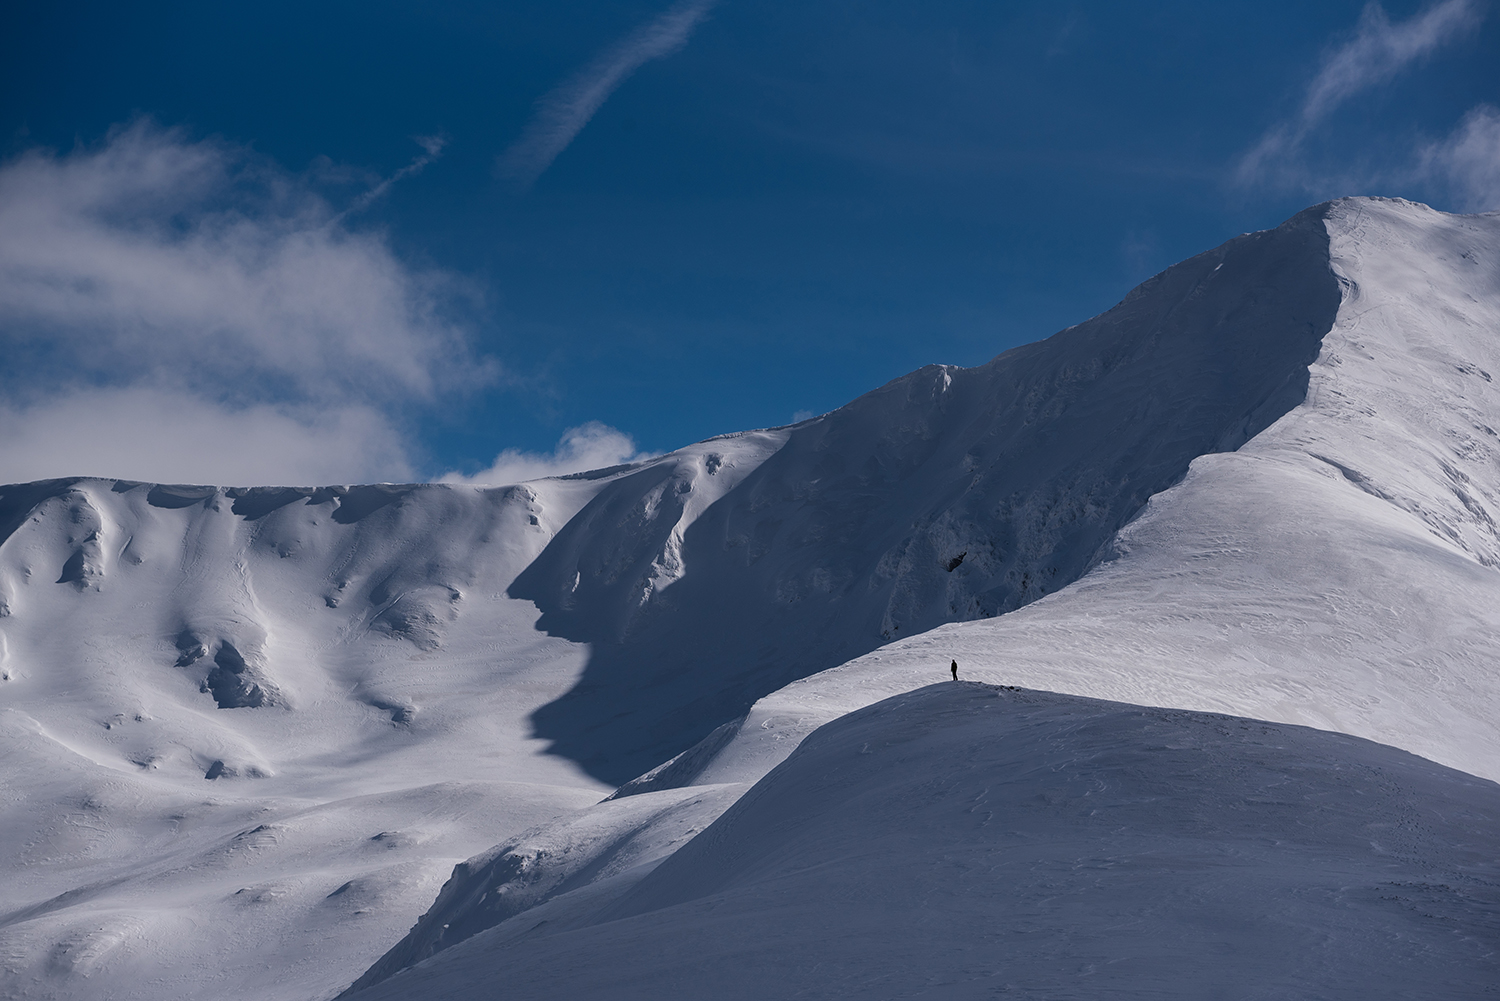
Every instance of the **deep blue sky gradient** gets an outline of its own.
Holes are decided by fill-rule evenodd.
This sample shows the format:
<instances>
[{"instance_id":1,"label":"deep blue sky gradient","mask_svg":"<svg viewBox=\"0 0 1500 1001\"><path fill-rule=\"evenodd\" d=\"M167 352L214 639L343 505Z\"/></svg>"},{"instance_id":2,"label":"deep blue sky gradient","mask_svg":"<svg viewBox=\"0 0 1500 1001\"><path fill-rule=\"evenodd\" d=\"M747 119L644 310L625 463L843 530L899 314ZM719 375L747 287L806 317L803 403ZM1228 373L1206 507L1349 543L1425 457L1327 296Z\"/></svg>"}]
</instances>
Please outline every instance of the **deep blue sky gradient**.
<instances>
[{"instance_id":1,"label":"deep blue sky gradient","mask_svg":"<svg viewBox=\"0 0 1500 1001\"><path fill-rule=\"evenodd\" d=\"M482 468L501 448L550 449L564 428L600 419L658 451L727 431L786 423L799 411L822 412L930 361L972 365L1104 310L1151 273L1244 231L1272 226L1307 204L1346 193L1396 194L1442 202L1401 172L1417 145L1444 136L1476 102L1500 103L1500 17L1491 12L1477 32L1340 108L1306 148L1311 181L1295 188L1237 185L1233 165L1270 126L1294 113L1326 50L1353 31L1362 2L1197 4L723 1L677 54L647 64L626 81L528 193L497 181L494 160L521 132L537 99L668 4L664 2L304 3L12 4L0 30L0 152L93 142L134 115L247 144L296 171L323 157L388 175L419 152L411 136L441 133L450 140L443 156L353 223L385 228L404 259L466 274L485 295L470 317L481 347L508 371L502 384L404 414L431 471ZM1412 15L1418 3L1388 3L1393 21Z\"/></svg>"}]
</instances>

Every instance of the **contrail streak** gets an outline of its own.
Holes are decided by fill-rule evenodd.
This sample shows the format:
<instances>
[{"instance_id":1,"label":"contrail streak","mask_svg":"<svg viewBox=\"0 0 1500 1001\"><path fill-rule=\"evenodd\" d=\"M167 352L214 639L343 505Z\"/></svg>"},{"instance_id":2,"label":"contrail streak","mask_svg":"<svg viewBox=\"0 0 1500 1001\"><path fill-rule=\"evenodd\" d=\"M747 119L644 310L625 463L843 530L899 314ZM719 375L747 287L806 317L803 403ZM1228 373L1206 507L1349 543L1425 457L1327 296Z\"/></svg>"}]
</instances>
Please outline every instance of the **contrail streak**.
<instances>
[{"instance_id":1,"label":"contrail streak","mask_svg":"<svg viewBox=\"0 0 1500 1001\"><path fill-rule=\"evenodd\" d=\"M517 140L497 160L498 173L513 182L520 190L528 189L577 135L616 88L645 62L671 54L682 47L698 24L703 20L717 0L683 0L609 49L580 72L539 100L537 113Z\"/></svg>"}]
</instances>

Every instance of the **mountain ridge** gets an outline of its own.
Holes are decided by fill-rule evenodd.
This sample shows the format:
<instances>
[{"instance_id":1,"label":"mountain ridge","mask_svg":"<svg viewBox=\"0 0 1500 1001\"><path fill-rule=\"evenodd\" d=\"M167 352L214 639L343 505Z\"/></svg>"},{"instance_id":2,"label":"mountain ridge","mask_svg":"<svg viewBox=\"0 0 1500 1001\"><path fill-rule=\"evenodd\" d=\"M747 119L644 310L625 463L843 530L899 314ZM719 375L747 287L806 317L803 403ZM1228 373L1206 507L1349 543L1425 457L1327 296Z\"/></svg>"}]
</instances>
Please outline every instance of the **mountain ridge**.
<instances>
[{"instance_id":1,"label":"mountain ridge","mask_svg":"<svg viewBox=\"0 0 1500 1001\"><path fill-rule=\"evenodd\" d=\"M1200 455L1180 482L1154 496L1111 540L1101 560L1072 586L996 618L949 624L890 644L761 698L728 739L691 751L692 767L659 786L643 776L644 795L713 794L727 781L746 790L782 762L816 727L945 674L955 658L965 679L1294 723L1380 740L1492 779L1500 776L1500 691L1490 666L1500 657L1500 584L1490 559L1500 460L1482 416L1500 405L1484 375L1500 354L1492 332L1500 328L1500 217L1454 218L1402 201L1330 203L1330 256L1341 290L1341 317L1324 337L1303 403L1236 451ZM591 924L676 849L585 888L564 881L582 866L612 871L609 849L579 845L566 863L554 862L556 897L532 896L520 916L475 905L480 888L507 887L504 876L483 866L455 879L398 948L409 956L453 945L436 926L523 928L544 920L565 928ZM513 842L515 852L568 839L562 829L545 829ZM1448 310L1455 282L1474 291L1467 312ZM702 829L714 824L719 808L705 804L694 823ZM1488 261L1490 272L1450 274L1455 258L1467 269ZM1425 290L1402 289L1407 274L1421 276ZM1381 285L1395 286L1396 302L1382 301ZM601 804L594 822L606 823L612 806Z\"/></svg>"}]
</instances>

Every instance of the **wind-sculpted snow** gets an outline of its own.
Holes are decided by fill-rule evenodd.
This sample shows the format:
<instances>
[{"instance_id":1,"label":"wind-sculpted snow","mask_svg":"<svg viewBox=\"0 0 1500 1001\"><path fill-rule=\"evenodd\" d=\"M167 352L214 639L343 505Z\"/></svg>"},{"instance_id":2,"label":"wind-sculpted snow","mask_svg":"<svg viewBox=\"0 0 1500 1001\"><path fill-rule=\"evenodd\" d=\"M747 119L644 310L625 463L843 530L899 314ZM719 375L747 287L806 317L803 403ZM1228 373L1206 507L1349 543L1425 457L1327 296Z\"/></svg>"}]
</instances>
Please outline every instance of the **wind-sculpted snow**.
<instances>
[{"instance_id":1,"label":"wind-sculpted snow","mask_svg":"<svg viewBox=\"0 0 1500 1001\"><path fill-rule=\"evenodd\" d=\"M534 632L535 608L503 597L503 588L579 505L576 483L486 490L447 486L229 490L76 479L0 489L0 699L0 774L5 775L0 831L0 937L6 960L0 992L7 997L304 998L335 993L386 950L425 908L453 863L515 832L596 801L609 790L541 750L528 733L526 714L567 687L582 659L574 646Z\"/></svg>"},{"instance_id":2,"label":"wind-sculpted snow","mask_svg":"<svg viewBox=\"0 0 1500 1001\"><path fill-rule=\"evenodd\" d=\"M509 590L540 605L542 629L592 646L588 668L576 688L534 716L538 733L607 782L621 783L689 745L772 690L889 642L943 623L998 616L1063 587L1085 572L1118 529L1202 454L1235 449L1305 399L1308 370L1341 302L1319 209L1271 231L1244 236L1153 277L1107 314L973 369L931 365L825 416L787 429L764 458L765 434L711 441L614 479L565 527Z\"/></svg>"},{"instance_id":3,"label":"wind-sculpted snow","mask_svg":"<svg viewBox=\"0 0 1500 1001\"><path fill-rule=\"evenodd\" d=\"M1273 998L1478 997L1500 983L1500 787L1395 749L1338 734L1260 721L949 682L884 701L826 724L704 831L635 882L517 917L351 998L361 1001L490 999L498 987L514 1001L814 997L1031 997Z\"/></svg>"}]
</instances>

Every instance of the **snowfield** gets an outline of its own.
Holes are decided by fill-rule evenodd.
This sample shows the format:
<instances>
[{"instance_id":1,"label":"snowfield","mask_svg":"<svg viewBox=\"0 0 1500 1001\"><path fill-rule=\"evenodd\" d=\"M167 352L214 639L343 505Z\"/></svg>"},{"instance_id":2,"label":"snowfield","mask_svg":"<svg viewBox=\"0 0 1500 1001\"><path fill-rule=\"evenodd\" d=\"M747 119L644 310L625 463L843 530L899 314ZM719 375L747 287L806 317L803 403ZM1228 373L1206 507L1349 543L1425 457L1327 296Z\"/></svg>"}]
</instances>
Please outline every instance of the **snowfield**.
<instances>
[{"instance_id":1,"label":"snowfield","mask_svg":"<svg viewBox=\"0 0 1500 1001\"><path fill-rule=\"evenodd\" d=\"M413 999L881 997L989 998L1000 996L1247 998L1479 997L1500 982L1500 863L1493 851L1500 814L1500 786L1386 746L1323 731L951 681L892 698L824 725L707 829L610 901L557 898L354 997L361 1001Z\"/></svg>"},{"instance_id":2,"label":"snowfield","mask_svg":"<svg viewBox=\"0 0 1500 1001\"><path fill-rule=\"evenodd\" d=\"M1470 996L1496 984L1500 681L1500 216L1452 216L1400 200L1342 199L1184 262L1142 285L1111 312L971 370L933 365L810 422L710 440L637 465L492 490L438 485L231 489L69 479L0 489L0 993L20 998L330 998L357 980L356 997L562 997L974 994L1006 989L1092 996ZM951 657L968 683L912 692L946 677Z\"/></svg>"}]
</instances>

